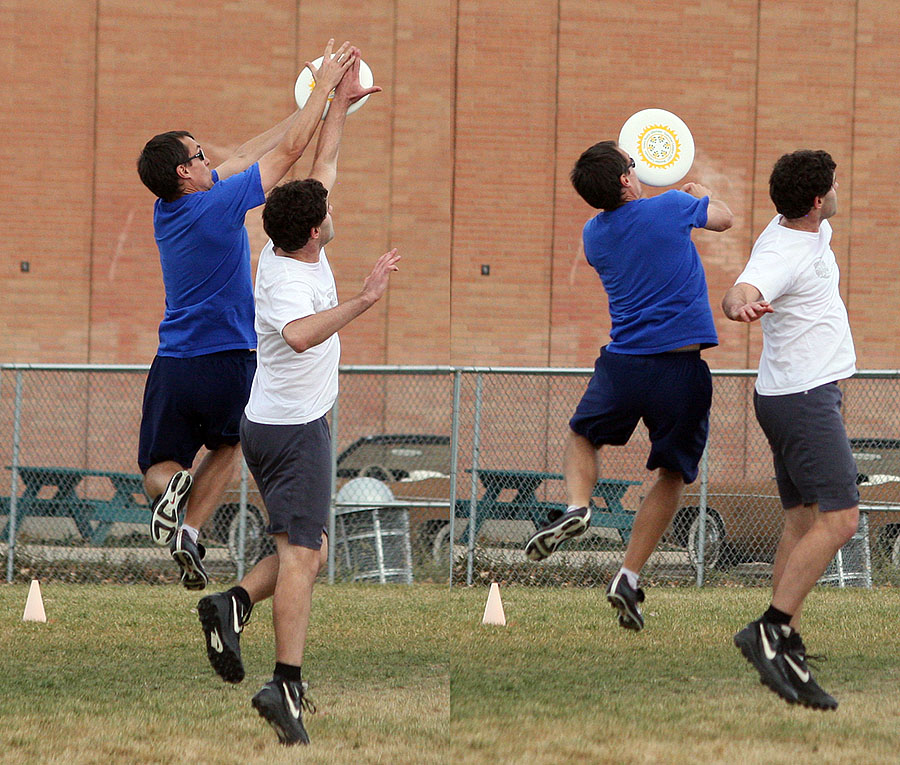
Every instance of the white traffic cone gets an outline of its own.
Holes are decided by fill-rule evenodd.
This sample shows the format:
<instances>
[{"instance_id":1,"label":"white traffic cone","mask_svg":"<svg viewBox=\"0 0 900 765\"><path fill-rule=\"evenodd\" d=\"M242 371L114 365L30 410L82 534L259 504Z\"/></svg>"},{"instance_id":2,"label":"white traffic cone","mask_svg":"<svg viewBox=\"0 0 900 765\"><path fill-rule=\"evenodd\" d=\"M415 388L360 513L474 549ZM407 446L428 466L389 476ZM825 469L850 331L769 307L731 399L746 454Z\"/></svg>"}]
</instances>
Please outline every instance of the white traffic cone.
<instances>
[{"instance_id":1,"label":"white traffic cone","mask_svg":"<svg viewBox=\"0 0 900 765\"><path fill-rule=\"evenodd\" d=\"M506 626L506 620L499 590L499 585L492 582L484 612L482 623L493 625Z\"/></svg>"},{"instance_id":2,"label":"white traffic cone","mask_svg":"<svg viewBox=\"0 0 900 765\"><path fill-rule=\"evenodd\" d=\"M38 580L32 579L27 599L23 616L23 621L47 622Z\"/></svg>"}]
</instances>

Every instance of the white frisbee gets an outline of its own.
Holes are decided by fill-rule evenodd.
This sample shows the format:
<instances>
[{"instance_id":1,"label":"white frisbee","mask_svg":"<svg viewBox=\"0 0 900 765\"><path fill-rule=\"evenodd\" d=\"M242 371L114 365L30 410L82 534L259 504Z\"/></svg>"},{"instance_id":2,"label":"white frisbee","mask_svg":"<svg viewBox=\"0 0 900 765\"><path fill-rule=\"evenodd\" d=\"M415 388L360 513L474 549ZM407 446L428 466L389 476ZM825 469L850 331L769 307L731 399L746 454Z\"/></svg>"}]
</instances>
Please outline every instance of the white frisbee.
<instances>
[{"instance_id":1,"label":"white frisbee","mask_svg":"<svg viewBox=\"0 0 900 765\"><path fill-rule=\"evenodd\" d=\"M628 118L621 129L618 142L620 147L634 159L636 175L642 183L658 187L672 185L680 181L690 170L694 157L694 142L690 131L685 123L676 115L662 109L653 108L640 111Z\"/></svg>"},{"instance_id":2,"label":"white frisbee","mask_svg":"<svg viewBox=\"0 0 900 765\"><path fill-rule=\"evenodd\" d=\"M294 92L296 102L299 108L303 108L316 85L315 80L309 68L305 66L296 80ZM360 84L364 89L372 86L374 81L372 71L365 61L360 60L359 76ZM348 114L357 110L366 102L369 96L367 95L348 107ZM327 112L334 95L333 90L328 99L323 114L323 119ZM318 69L321 65L324 57L320 57L311 63Z\"/></svg>"}]
</instances>

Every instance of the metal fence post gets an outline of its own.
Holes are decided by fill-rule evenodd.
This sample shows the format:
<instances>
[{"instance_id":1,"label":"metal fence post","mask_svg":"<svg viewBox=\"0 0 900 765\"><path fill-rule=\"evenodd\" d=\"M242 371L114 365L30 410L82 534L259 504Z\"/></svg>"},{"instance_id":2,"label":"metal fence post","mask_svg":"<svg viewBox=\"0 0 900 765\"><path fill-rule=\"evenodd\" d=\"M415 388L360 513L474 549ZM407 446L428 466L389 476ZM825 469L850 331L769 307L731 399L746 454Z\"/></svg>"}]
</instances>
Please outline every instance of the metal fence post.
<instances>
[{"instance_id":1,"label":"metal fence post","mask_svg":"<svg viewBox=\"0 0 900 765\"><path fill-rule=\"evenodd\" d=\"M246 540L247 510L248 478L248 467L242 453L241 463L239 504L238 551L236 565L238 582L243 578L245 570Z\"/></svg>"},{"instance_id":2,"label":"metal fence post","mask_svg":"<svg viewBox=\"0 0 900 765\"><path fill-rule=\"evenodd\" d=\"M339 407L340 395L337 396L333 405L331 415L331 494L332 500L328 520L328 549L327 553L328 583L333 584L335 580L335 530L336 526L334 505L336 498L337 445L338 441L339 417Z\"/></svg>"},{"instance_id":3,"label":"metal fence post","mask_svg":"<svg viewBox=\"0 0 900 765\"><path fill-rule=\"evenodd\" d=\"M701 476L699 506L699 525L698 530L699 536L697 548L697 586L702 587L704 583L705 566L704 562L707 513L708 481L708 464L709 440L707 440L701 460Z\"/></svg>"},{"instance_id":4,"label":"metal fence post","mask_svg":"<svg viewBox=\"0 0 900 765\"><path fill-rule=\"evenodd\" d=\"M453 547L455 538L456 494L459 443L461 370L454 370L451 424L451 454L449 500L449 587L452 588L453 582Z\"/></svg>"},{"instance_id":5,"label":"metal fence post","mask_svg":"<svg viewBox=\"0 0 900 765\"><path fill-rule=\"evenodd\" d=\"M483 375L479 372L476 376L476 392L473 431L473 453L471 475L470 505L468 533L467 570L467 585L471 586L473 581L475 534L477 507L478 477L480 441L480 431L483 385Z\"/></svg>"},{"instance_id":6,"label":"metal fence post","mask_svg":"<svg viewBox=\"0 0 900 765\"><path fill-rule=\"evenodd\" d=\"M13 582L15 547L16 543L18 470L19 457L22 393L22 370L16 370L15 386L13 434L11 466L11 490L8 529L7 582Z\"/></svg>"}]
</instances>

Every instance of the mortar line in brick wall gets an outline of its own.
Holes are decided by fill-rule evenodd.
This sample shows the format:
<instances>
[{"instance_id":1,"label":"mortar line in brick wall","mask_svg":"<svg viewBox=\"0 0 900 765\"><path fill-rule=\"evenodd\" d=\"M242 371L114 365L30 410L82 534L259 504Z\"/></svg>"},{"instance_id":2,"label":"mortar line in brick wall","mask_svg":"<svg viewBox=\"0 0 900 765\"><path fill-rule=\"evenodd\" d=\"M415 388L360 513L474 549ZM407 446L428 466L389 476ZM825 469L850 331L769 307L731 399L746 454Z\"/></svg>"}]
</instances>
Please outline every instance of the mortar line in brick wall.
<instances>
[{"instance_id":1,"label":"mortar line in brick wall","mask_svg":"<svg viewBox=\"0 0 900 765\"><path fill-rule=\"evenodd\" d=\"M386 228L387 240L385 244L385 251L391 248L393 237L393 220L395 181L396 143L395 135L397 106L396 101L397 56L398 20L397 0L392 3L393 17L392 40L392 76L390 120L390 147L389 151L390 159L388 170L388 218ZM385 304L383 309L385 319L383 323L383 347L382 362L387 363L390 356L389 341L390 343L391 290L387 290L384 296Z\"/></svg>"},{"instance_id":2,"label":"mortar line in brick wall","mask_svg":"<svg viewBox=\"0 0 900 765\"><path fill-rule=\"evenodd\" d=\"M850 150L849 162L850 166L847 176L849 189L847 196L848 202L853 199L854 181L854 168L856 129L856 117L858 101L858 85L857 78L859 54L859 0L855 0L854 7L853 45L854 47L852 80L853 84L853 107L851 117ZM850 212L848 224L846 261L847 265L846 279L844 281L844 293L846 297L846 305L848 312L850 308L850 302L852 279L852 261L853 223L854 217L849 203L846 209Z\"/></svg>"},{"instance_id":3,"label":"mortar line in brick wall","mask_svg":"<svg viewBox=\"0 0 900 765\"><path fill-rule=\"evenodd\" d=\"M557 197L557 177L559 157L559 91L560 67L561 1L557 0L556 7L556 28L555 33L556 55L556 68L554 80L554 131L553 160L551 174L551 213L552 217L550 251L550 284L546 323L547 331L547 349L546 364L550 365L553 355L553 302L555 287L553 262L556 249Z\"/></svg>"},{"instance_id":4,"label":"mortar line in brick wall","mask_svg":"<svg viewBox=\"0 0 900 765\"><path fill-rule=\"evenodd\" d=\"M96 228L97 183L98 171L97 161L98 151L99 79L100 13L100 0L95 0L94 21L94 63L92 141L92 167L91 190L90 226L88 261L88 295L86 339L86 353L85 362L92 362L94 301L95 290L94 267L94 257Z\"/></svg>"},{"instance_id":5,"label":"mortar line in brick wall","mask_svg":"<svg viewBox=\"0 0 900 765\"><path fill-rule=\"evenodd\" d=\"M450 238L449 245L450 249L449 278L450 322L448 345L450 351L447 361L453 364L454 332L454 302L453 298L455 243L456 178L457 170L457 130L458 124L457 117L459 105L458 101L459 87L459 35L460 15L459 0L456 0L455 11L456 9L454 51L453 103L450 148L452 158L451 167L451 180Z\"/></svg>"},{"instance_id":6,"label":"mortar line in brick wall","mask_svg":"<svg viewBox=\"0 0 900 765\"><path fill-rule=\"evenodd\" d=\"M762 24L762 0L757 1L757 22L755 48L754 106L753 111L753 142L751 171L747 194L750 213L750 223L745 251L749 253L752 248L756 226L754 200L758 158L759 107L760 59L760 43ZM751 366L751 337L752 325L748 324L745 330L744 343L745 351L744 362L747 367Z\"/></svg>"}]
</instances>

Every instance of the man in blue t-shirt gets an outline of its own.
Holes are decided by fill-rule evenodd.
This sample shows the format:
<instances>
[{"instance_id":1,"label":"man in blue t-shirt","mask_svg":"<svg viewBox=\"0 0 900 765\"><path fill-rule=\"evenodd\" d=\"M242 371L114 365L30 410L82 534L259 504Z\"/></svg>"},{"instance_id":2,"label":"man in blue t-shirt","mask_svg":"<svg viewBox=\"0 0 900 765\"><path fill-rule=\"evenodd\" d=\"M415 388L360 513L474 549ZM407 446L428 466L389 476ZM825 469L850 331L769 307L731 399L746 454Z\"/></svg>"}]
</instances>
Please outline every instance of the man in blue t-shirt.
<instances>
[{"instance_id":1,"label":"man in blue t-shirt","mask_svg":"<svg viewBox=\"0 0 900 765\"><path fill-rule=\"evenodd\" d=\"M718 345L702 263L690 236L695 227L724 232L732 225L732 213L725 203L711 199L708 189L694 182L652 198L644 198L633 159L613 141L603 141L583 152L570 175L574 188L587 203L601 211L584 226L583 239L587 261L596 269L607 293L611 320L611 342L601 350L592 378L570 422L564 469L569 508L530 538L524 550L531 560L544 560L564 541L582 534L590 525L591 499L598 476L597 456L602 445L625 445L641 419L648 428L651 447L646 469L659 471L656 482L641 504L635 518L623 565L608 587L607 599L618 610L619 625L639 632L644 622L639 604L645 597L638 585L638 575L677 511L684 485L695 480L707 437L712 385L708 367L699 355L702 349Z\"/></svg>"},{"instance_id":2,"label":"man in blue t-shirt","mask_svg":"<svg viewBox=\"0 0 900 765\"><path fill-rule=\"evenodd\" d=\"M214 171L197 141L187 131L172 131L155 136L145 146L137 162L140 180L157 196L153 218L166 295L165 314L159 328L159 346L145 385L138 459L147 495L153 499L150 534L157 544L169 546L172 556L182 569L181 583L188 589L205 589L208 579L202 563L205 550L198 540L198 529L212 514L231 478L239 446L239 424L254 375L256 343L249 241L243 220L247 211L264 203L266 194L279 183L305 150L320 123L330 93L353 61L347 41L332 55L333 39L326 46L322 65L315 73L316 85L305 107L242 146ZM189 471L201 446L209 449L192 476Z\"/></svg>"}]
</instances>

